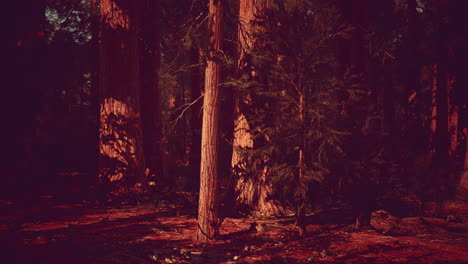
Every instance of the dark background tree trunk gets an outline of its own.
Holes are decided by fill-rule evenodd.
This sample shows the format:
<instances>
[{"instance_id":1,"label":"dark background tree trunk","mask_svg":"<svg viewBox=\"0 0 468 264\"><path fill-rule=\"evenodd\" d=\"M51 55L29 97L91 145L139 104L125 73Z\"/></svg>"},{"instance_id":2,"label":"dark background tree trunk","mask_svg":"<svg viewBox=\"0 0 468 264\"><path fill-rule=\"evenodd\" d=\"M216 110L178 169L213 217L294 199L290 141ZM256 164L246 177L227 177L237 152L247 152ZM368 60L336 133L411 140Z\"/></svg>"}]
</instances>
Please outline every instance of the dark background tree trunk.
<instances>
[{"instance_id":1,"label":"dark background tree trunk","mask_svg":"<svg viewBox=\"0 0 468 264\"><path fill-rule=\"evenodd\" d=\"M161 15L160 6L160 0L144 0L139 2L139 10L141 19L140 23L139 42L141 82L141 109L142 129L144 141L143 145L146 165L148 172L150 178L158 181L167 179L164 160L163 139L162 113L161 100L161 90L159 86L160 50L160 19Z\"/></svg>"},{"instance_id":2,"label":"dark background tree trunk","mask_svg":"<svg viewBox=\"0 0 468 264\"><path fill-rule=\"evenodd\" d=\"M143 152L143 142L141 112L141 98L138 43L137 37L138 11L136 2L130 2L107 0L102 0L101 5L100 80L99 91L100 113L99 142L100 146L99 169L99 178L104 185L107 193L118 196L125 195L129 193L139 192L145 182L145 162Z\"/></svg>"}]
</instances>

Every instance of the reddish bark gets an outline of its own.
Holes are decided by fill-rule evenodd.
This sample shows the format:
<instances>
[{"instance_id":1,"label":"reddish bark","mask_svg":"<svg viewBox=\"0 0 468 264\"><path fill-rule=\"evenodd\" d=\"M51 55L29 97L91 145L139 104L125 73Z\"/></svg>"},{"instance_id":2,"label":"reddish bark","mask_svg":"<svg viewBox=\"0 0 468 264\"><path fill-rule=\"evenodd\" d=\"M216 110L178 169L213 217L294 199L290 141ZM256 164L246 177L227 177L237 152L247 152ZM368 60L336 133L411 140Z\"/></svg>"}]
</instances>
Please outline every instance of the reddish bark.
<instances>
[{"instance_id":1,"label":"reddish bark","mask_svg":"<svg viewBox=\"0 0 468 264\"><path fill-rule=\"evenodd\" d=\"M266 166L261 169L254 175L247 174L245 170L245 154L241 154L242 150L250 149L254 148L254 142L249 122L244 112L249 103L249 95L245 93L242 95L239 93L235 95L235 113L233 143L233 151L231 164L236 183L235 185L236 201L237 209L246 208L249 213L256 216L270 216L283 214L283 210L278 202L269 197L272 191L270 186L267 181L268 169ZM240 22L238 27L239 49L238 72L239 76L244 74L252 78L258 74L252 66L248 54L254 45L261 45L253 36L256 30L262 30L253 24L257 20L268 6L268 3L256 0L241 0L239 8L239 18Z\"/></svg>"},{"instance_id":2,"label":"reddish bark","mask_svg":"<svg viewBox=\"0 0 468 264\"><path fill-rule=\"evenodd\" d=\"M219 232L217 190L218 162L218 142L219 120L219 87L221 75L221 65L218 59L222 46L223 1L219 0L210 0L209 5L208 25L209 39L207 65L205 73L205 88L203 108L202 136L201 149L200 186L198 217L198 227L195 240L199 242L205 242L215 239Z\"/></svg>"},{"instance_id":3,"label":"reddish bark","mask_svg":"<svg viewBox=\"0 0 468 264\"><path fill-rule=\"evenodd\" d=\"M129 193L139 192L145 183L145 165L142 144L141 114L140 109L141 103L137 32L137 7L136 2L128 2L109 0L102 0L101 5L100 77L99 92L100 114L99 141L99 178L110 195L121 195Z\"/></svg>"}]
</instances>

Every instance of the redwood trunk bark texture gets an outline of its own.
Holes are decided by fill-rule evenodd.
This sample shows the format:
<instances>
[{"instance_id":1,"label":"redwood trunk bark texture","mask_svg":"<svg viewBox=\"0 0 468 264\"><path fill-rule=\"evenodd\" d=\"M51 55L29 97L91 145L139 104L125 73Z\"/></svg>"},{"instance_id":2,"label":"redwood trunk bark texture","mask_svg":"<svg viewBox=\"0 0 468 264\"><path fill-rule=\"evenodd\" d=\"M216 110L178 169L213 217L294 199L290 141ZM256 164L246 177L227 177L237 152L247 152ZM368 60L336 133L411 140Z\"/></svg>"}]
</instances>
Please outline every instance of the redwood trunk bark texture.
<instances>
[{"instance_id":1,"label":"redwood trunk bark texture","mask_svg":"<svg viewBox=\"0 0 468 264\"><path fill-rule=\"evenodd\" d=\"M99 137L99 180L103 183L105 192L114 196L120 196L139 192L144 182L144 172L145 166L142 145L142 136L140 106L140 86L138 52L138 45L136 29L137 23L137 7L134 1L122 2L124 1L102 0L101 5L100 79L99 90L100 114Z\"/></svg>"},{"instance_id":2,"label":"redwood trunk bark texture","mask_svg":"<svg viewBox=\"0 0 468 264\"><path fill-rule=\"evenodd\" d=\"M223 4L221 0L210 0L208 20L209 42L207 64L205 75L205 87L203 109L202 132L201 153L200 186L198 216L198 229L196 235L196 241L201 242L206 242L210 240L214 240L219 232L217 197L218 151L219 111L219 88L221 73L221 65L219 60L219 56L222 46L222 32Z\"/></svg>"},{"instance_id":3,"label":"redwood trunk bark texture","mask_svg":"<svg viewBox=\"0 0 468 264\"><path fill-rule=\"evenodd\" d=\"M235 113L233 141L233 151L231 164L236 183L235 186L236 204L238 211L246 207L250 214L259 217L265 217L284 214L282 208L277 201L270 199L272 189L267 180L268 170L266 166L255 175L248 175L245 171L245 158L241 153L242 149L253 149L254 143L249 122L244 112L245 107L249 104L248 95L235 94ZM254 21L263 13L268 6L268 2L256 0L241 0L239 7L239 25L238 29L239 47L239 55L238 68L239 76L246 74L253 78L257 74L251 64L248 57L249 50L255 45L260 44L253 37L255 30L262 30L254 25Z\"/></svg>"}]
</instances>

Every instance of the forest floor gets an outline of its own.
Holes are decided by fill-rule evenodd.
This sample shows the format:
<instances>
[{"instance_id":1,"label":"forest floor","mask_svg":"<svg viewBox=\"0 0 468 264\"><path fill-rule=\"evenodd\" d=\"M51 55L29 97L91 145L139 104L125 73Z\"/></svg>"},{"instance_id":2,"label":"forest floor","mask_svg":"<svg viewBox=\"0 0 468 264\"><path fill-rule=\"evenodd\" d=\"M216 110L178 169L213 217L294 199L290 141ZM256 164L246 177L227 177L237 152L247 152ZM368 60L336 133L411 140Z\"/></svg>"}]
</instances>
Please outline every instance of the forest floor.
<instances>
[{"instance_id":1,"label":"forest floor","mask_svg":"<svg viewBox=\"0 0 468 264\"><path fill-rule=\"evenodd\" d=\"M447 233L396 237L383 235L370 228L355 229L348 224L324 223L307 225L307 235L299 240L293 219L288 217L264 220L226 218L221 225L221 238L212 244L198 245L192 241L196 228L196 220L193 212L183 208L165 204L117 205L109 206L81 203L59 203L46 196L38 199L34 205L20 206L8 201L0 201L0 252L0 263L7 263L257 263L468 263L468 233ZM251 229L254 220L257 224L257 228Z\"/></svg>"}]
</instances>

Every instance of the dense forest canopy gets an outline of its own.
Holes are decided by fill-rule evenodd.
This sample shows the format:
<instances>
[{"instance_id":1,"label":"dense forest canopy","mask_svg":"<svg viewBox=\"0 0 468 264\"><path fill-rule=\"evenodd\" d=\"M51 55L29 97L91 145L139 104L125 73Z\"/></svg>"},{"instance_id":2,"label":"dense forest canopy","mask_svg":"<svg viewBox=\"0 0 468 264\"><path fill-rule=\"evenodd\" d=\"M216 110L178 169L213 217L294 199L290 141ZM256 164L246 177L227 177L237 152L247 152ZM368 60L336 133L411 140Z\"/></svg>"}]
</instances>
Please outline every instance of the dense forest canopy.
<instances>
[{"instance_id":1,"label":"dense forest canopy","mask_svg":"<svg viewBox=\"0 0 468 264\"><path fill-rule=\"evenodd\" d=\"M4 42L7 57L3 87L4 101L2 110L4 150L0 172L2 177L1 196L18 201L29 201L47 193L63 200L113 203L170 200L181 194L192 211L198 208L198 242L218 239L223 219L229 216L262 218L294 215L300 236L306 234L306 215L332 208L350 211L357 226L369 224L371 211L385 209L400 217L416 214L420 203L468 199L468 21L465 15L467 4L464 0L154 0L127 1L120 0L21 0L8 3L8 29Z\"/></svg>"}]
</instances>

